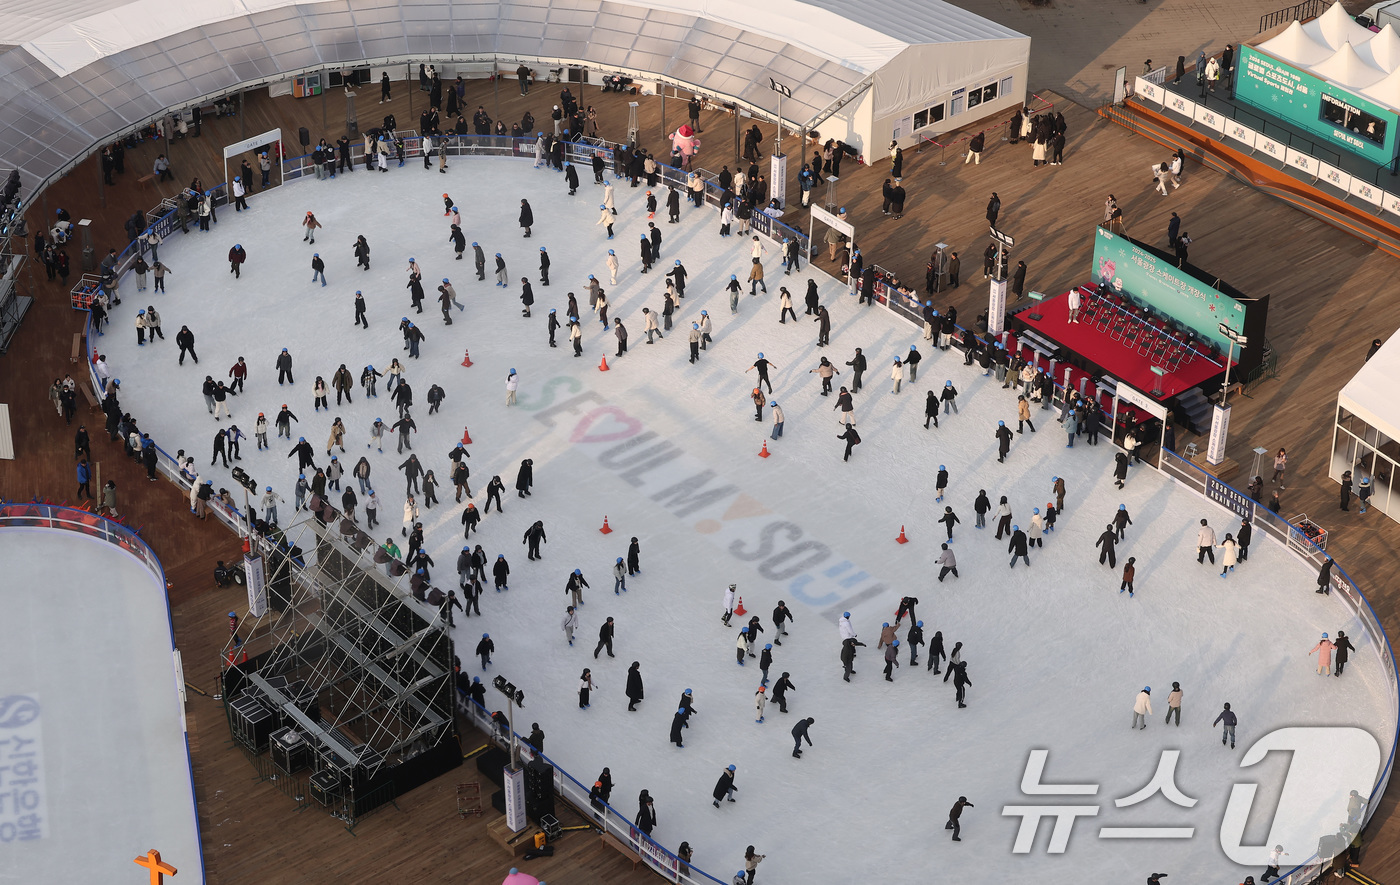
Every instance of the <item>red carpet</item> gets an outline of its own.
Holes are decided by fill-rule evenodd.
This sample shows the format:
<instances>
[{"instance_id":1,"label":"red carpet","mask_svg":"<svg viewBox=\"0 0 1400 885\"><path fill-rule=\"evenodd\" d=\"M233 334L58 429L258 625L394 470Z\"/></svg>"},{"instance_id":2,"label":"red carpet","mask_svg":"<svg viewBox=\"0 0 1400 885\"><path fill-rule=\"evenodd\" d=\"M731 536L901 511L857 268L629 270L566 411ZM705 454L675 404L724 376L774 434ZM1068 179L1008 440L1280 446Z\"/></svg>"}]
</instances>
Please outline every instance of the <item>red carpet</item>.
<instances>
[{"instance_id":1,"label":"red carpet","mask_svg":"<svg viewBox=\"0 0 1400 885\"><path fill-rule=\"evenodd\" d=\"M1081 295L1082 301L1079 322L1072 324L1068 322L1067 292L1053 298L1047 298L1034 308L1017 314L1017 319L1038 334L1074 352L1112 376L1147 394L1160 386L1164 395L1155 399L1165 400L1198 385L1224 371L1223 365L1218 365L1201 353L1188 357L1186 347L1174 346L1169 355L1183 357L1175 370L1159 378L1151 370L1152 362L1139 352L1142 347L1129 347L1098 328L1102 323L1085 319L1085 310L1091 299L1086 295ZM1041 320L1029 319L1032 313L1042 314Z\"/></svg>"}]
</instances>

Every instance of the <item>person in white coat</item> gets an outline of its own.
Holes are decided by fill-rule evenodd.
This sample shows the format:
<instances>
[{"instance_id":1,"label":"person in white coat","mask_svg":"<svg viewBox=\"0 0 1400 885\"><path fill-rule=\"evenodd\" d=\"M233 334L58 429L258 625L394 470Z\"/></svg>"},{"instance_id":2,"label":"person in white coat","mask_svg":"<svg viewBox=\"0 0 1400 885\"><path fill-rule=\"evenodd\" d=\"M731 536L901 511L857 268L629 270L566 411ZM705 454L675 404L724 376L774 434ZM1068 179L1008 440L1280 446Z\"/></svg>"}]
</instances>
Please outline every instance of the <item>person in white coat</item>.
<instances>
[{"instance_id":1,"label":"person in white coat","mask_svg":"<svg viewBox=\"0 0 1400 885\"><path fill-rule=\"evenodd\" d=\"M413 528L417 521L419 516L419 509L413 496L408 494L403 509L403 521L402 534L405 538Z\"/></svg>"},{"instance_id":2,"label":"person in white coat","mask_svg":"<svg viewBox=\"0 0 1400 885\"><path fill-rule=\"evenodd\" d=\"M534 168L541 168L545 165L544 152L544 141L543 134L541 131L538 135L535 145L534 153L535 157Z\"/></svg>"},{"instance_id":3,"label":"person in white coat","mask_svg":"<svg viewBox=\"0 0 1400 885\"><path fill-rule=\"evenodd\" d=\"M850 612L845 612L838 622L838 626L841 640L852 639L856 639L856 633L850 619Z\"/></svg>"},{"instance_id":4,"label":"person in white coat","mask_svg":"<svg viewBox=\"0 0 1400 885\"><path fill-rule=\"evenodd\" d=\"M609 270L611 284L617 285L617 276L619 268L619 262L614 251L610 249L606 260L606 264Z\"/></svg>"},{"instance_id":5,"label":"person in white coat","mask_svg":"<svg viewBox=\"0 0 1400 885\"><path fill-rule=\"evenodd\" d=\"M726 626L729 626L735 603L736 584L729 585L724 594L724 613L721 619Z\"/></svg>"},{"instance_id":6,"label":"person in white coat","mask_svg":"<svg viewBox=\"0 0 1400 885\"><path fill-rule=\"evenodd\" d=\"M1073 288L1067 293L1068 323L1078 323L1078 315L1081 305L1081 297L1077 288Z\"/></svg>"},{"instance_id":7,"label":"person in white coat","mask_svg":"<svg viewBox=\"0 0 1400 885\"><path fill-rule=\"evenodd\" d=\"M767 695L765 687L760 686L755 693L756 723L763 723L765 719L765 709L767 701Z\"/></svg>"},{"instance_id":8,"label":"person in white coat","mask_svg":"<svg viewBox=\"0 0 1400 885\"><path fill-rule=\"evenodd\" d=\"M567 607L566 614L562 622L561 627L565 633L570 647L573 643L574 632L578 628L579 620L575 607L571 605Z\"/></svg>"},{"instance_id":9,"label":"person in white coat","mask_svg":"<svg viewBox=\"0 0 1400 885\"><path fill-rule=\"evenodd\" d=\"M1200 522L1200 527L1198 531L1198 563L1203 563L1205 558L1209 557L1212 565L1216 564L1213 550L1216 545L1216 534L1209 526L1207 520L1203 518Z\"/></svg>"},{"instance_id":10,"label":"person in white coat","mask_svg":"<svg viewBox=\"0 0 1400 885\"><path fill-rule=\"evenodd\" d=\"M1238 545L1231 534L1227 533L1223 542L1219 545L1222 550L1222 571L1220 575L1223 579L1229 572L1233 571L1237 561Z\"/></svg>"},{"instance_id":11,"label":"person in white coat","mask_svg":"<svg viewBox=\"0 0 1400 885\"><path fill-rule=\"evenodd\" d=\"M617 212L615 207L614 188L610 181L605 183L605 188L603 198L603 205L609 210L612 215L616 216Z\"/></svg>"},{"instance_id":12,"label":"person in white coat","mask_svg":"<svg viewBox=\"0 0 1400 885\"><path fill-rule=\"evenodd\" d=\"M1150 686L1146 686L1137 696L1134 705L1133 727L1140 730L1146 728L1147 719L1152 713L1150 698Z\"/></svg>"},{"instance_id":13,"label":"person in white coat","mask_svg":"<svg viewBox=\"0 0 1400 885\"><path fill-rule=\"evenodd\" d=\"M513 367L508 376L505 386L507 393L506 402L507 406L516 405L516 392L518 388L518 375Z\"/></svg>"},{"instance_id":14,"label":"person in white coat","mask_svg":"<svg viewBox=\"0 0 1400 885\"><path fill-rule=\"evenodd\" d=\"M892 393L897 394L899 393L904 375L903 365L899 358L895 357L891 371L891 377L893 386Z\"/></svg>"}]
</instances>

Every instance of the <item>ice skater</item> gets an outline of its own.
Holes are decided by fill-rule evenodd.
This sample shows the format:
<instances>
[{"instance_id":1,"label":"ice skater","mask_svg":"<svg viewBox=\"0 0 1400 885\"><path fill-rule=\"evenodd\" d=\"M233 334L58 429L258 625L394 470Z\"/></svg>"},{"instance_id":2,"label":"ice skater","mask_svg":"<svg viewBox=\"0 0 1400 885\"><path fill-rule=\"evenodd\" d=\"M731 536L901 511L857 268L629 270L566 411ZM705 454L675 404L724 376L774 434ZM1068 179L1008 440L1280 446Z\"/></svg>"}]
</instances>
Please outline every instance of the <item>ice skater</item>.
<instances>
[{"instance_id":1,"label":"ice skater","mask_svg":"<svg viewBox=\"0 0 1400 885\"><path fill-rule=\"evenodd\" d=\"M766 686L760 685L755 694L756 724L762 724L765 720L764 712L765 711L767 700Z\"/></svg>"},{"instance_id":2,"label":"ice skater","mask_svg":"<svg viewBox=\"0 0 1400 885\"><path fill-rule=\"evenodd\" d=\"M733 613L735 602L736 584L730 584L724 594L724 613L721 618L722 623L726 626L730 626L730 621Z\"/></svg>"},{"instance_id":3,"label":"ice skater","mask_svg":"<svg viewBox=\"0 0 1400 885\"><path fill-rule=\"evenodd\" d=\"M1321 639L1308 654L1319 653L1317 675L1330 675L1332 653L1336 646L1329 638L1329 633L1323 633Z\"/></svg>"},{"instance_id":4,"label":"ice skater","mask_svg":"<svg viewBox=\"0 0 1400 885\"><path fill-rule=\"evenodd\" d=\"M1111 568L1116 568L1116 544L1118 540L1118 536L1112 524L1106 524L1104 532L1099 536L1095 546L1100 549L1099 561L1101 565L1106 563Z\"/></svg>"},{"instance_id":5,"label":"ice skater","mask_svg":"<svg viewBox=\"0 0 1400 885\"><path fill-rule=\"evenodd\" d=\"M794 727L791 732L794 739L794 747L792 755L795 758L801 758L802 754L802 741L806 740L808 746L812 746L808 731L810 727L816 721L812 716L799 721Z\"/></svg>"},{"instance_id":6,"label":"ice skater","mask_svg":"<svg viewBox=\"0 0 1400 885\"><path fill-rule=\"evenodd\" d=\"M1216 544L1216 534L1209 526L1207 520L1203 518L1200 522L1200 527L1198 531L1198 563L1204 563L1205 558L1209 557L1211 564L1215 564L1214 548Z\"/></svg>"},{"instance_id":7,"label":"ice skater","mask_svg":"<svg viewBox=\"0 0 1400 885\"><path fill-rule=\"evenodd\" d=\"M641 702L644 697L644 687L639 668L639 662L633 661L629 669L626 680L625 693L629 701L627 712L635 712L637 703Z\"/></svg>"},{"instance_id":8,"label":"ice skater","mask_svg":"<svg viewBox=\"0 0 1400 885\"><path fill-rule=\"evenodd\" d=\"M732 795L738 790L734 783L736 775L736 766L730 763L720 776L712 792L713 806L719 809L721 800L736 802Z\"/></svg>"},{"instance_id":9,"label":"ice skater","mask_svg":"<svg viewBox=\"0 0 1400 885\"><path fill-rule=\"evenodd\" d=\"M1224 703L1222 711L1212 723L1212 727L1218 724L1223 724L1222 737L1222 745L1226 745L1227 739L1231 749L1235 749L1235 732L1237 724L1237 715L1232 711L1230 703Z\"/></svg>"},{"instance_id":10,"label":"ice skater","mask_svg":"<svg viewBox=\"0 0 1400 885\"><path fill-rule=\"evenodd\" d=\"M1137 694L1133 708L1133 728L1141 730L1147 728L1147 719L1152 713L1150 694L1151 690L1150 686L1146 686Z\"/></svg>"},{"instance_id":11,"label":"ice skater","mask_svg":"<svg viewBox=\"0 0 1400 885\"><path fill-rule=\"evenodd\" d=\"M950 810L948 819L944 829L953 831L952 841L960 841L960 819L963 809L969 807L976 807L964 796L959 796L957 800Z\"/></svg>"},{"instance_id":12,"label":"ice skater","mask_svg":"<svg viewBox=\"0 0 1400 885\"><path fill-rule=\"evenodd\" d=\"M1134 595L1135 563L1135 557L1130 557L1126 560L1122 575L1122 580L1120 584L1120 593L1126 591L1131 599Z\"/></svg>"},{"instance_id":13,"label":"ice skater","mask_svg":"<svg viewBox=\"0 0 1400 885\"><path fill-rule=\"evenodd\" d=\"M581 674L579 684L578 693L579 709L587 709L591 706L590 701L590 692L598 686L593 682L590 669L584 668Z\"/></svg>"}]
</instances>

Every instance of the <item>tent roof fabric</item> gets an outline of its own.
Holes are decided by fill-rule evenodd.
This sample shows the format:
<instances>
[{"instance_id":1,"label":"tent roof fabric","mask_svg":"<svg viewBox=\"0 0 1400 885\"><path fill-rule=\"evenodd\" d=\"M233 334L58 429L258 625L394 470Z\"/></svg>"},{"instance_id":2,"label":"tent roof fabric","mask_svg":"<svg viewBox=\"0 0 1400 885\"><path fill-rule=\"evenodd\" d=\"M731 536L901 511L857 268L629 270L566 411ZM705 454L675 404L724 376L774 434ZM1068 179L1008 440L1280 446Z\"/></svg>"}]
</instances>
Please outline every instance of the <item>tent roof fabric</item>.
<instances>
[{"instance_id":1,"label":"tent roof fabric","mask_svg":"<svg viewBox=\"0 0 1400 885\"><path fill-rule=\"evenodd\" d=\"M1394 380L1400 373L1400 336L1392 336L1362 367L1342 389L1338 397L1339 404L1391 439L1400 439L1400 402L1395 398Z\"/></svg>"},{"instance_id":2,"label":"tent roof fabric","mask_svg":"<svg viewBox=\"0 0 1400 885\"><path fill-rule=\"evenodd\" d=\"M782 109L788 121L809 121L883 68L900 69L900 57L911 46L974 41L999 44L1025 60L1029 38L940 0L647 0L152 0L50 0L46 4L0 7L0 35L19 46L0 54L0 154L35 181L61 171L115 133L147 121L163 111L248 84L285 79L303 70L332 69L369 60L377 64L440 59L444 62L500 59L502 64L579 61L593 68L659 78L735 99L754 108L776 108L769 77L793 90Z\"/></svg>"},{"instance_id":3,"label":"tent roof fabric","mask_svg":"<svg viewBox=\"0 0 1400 885\"><path fill-rule=\"evenodd\" d=\"M1368 41L1355 47L1358 54L1364 62L1386 73L1391 73L1400 68L1400 36L1388 22L1383 29Z\"/></svg>"},{"instance_id":4,"label":"tent roof fabric","mask_svg":"<svg viewBox=\"0 0 1400 885\"><path fill-rule=\"evenodd\" d=\"M1344 43L1331 58L1310 67L1312 72L1329 80L1359 90L1374 84L1385 77L1385 72L1366 64L1359 56L1350 43Z\"/></svg>"},{"instance_id":5,"label":"tent roof fabric","mask_svg":"<svg viewBox=\"0 0 1400 885\"><path fill-rule=\"evenodd\" d=\"M1378 33L1357 25L1338 1L1322 15L1306 24L1295 21L1283 32L1257 45L1257 49L1309 72L1338 86L1380 102L1393 109L1400 109L1400 82L1394 75L1400 68L1400 36L1389 24Z\"/></svg>"}]
</instances>

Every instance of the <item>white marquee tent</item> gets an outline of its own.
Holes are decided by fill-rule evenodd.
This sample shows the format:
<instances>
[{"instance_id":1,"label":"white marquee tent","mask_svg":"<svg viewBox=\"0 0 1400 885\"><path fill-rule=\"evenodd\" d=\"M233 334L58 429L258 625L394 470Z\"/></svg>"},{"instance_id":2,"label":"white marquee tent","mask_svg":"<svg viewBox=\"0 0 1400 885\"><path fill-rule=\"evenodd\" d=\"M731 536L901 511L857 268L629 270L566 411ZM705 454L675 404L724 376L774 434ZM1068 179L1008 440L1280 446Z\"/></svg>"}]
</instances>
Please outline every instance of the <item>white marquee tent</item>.
<instances>
[{"instance_id":1,"label":"white marquee tent","mask_svg":"<svg viewBox=\"0 0 1400 885\"><path fill-rule=\"evenodd\" d=\"M1255 48L1341 87L1400 112L1400 36L1389 23L1378 33L1357 24L1338 1L1320 16L1305 24L1295 21L1279 34L1258 44Z\"/></svg>"},{"instance_id":2,"label":"white marquee tent","mask_svg":"<svg viewBox=\"0 0 1400 885\"><path fill-rule=\"evenodd\" d=\"M0 36L7 50L0 54L0 166L19 166L29 187L62 172L111 138L163 114L236 89L278 83L308 72L435 61L442 68L512 69L522 61L537 67L577 66L720 97L762 116L776 117L778 102L769 78L792 89L781 111L789 129L819 127L823 136L843 138L866 154L880 153L894 134L908 145L916 134L945 132L1016 106L1025 99L1029 38L940 0L701 0L321 0L312 3L293 0L70 0L0 9Z\"/></svg>"}]
</instances>

